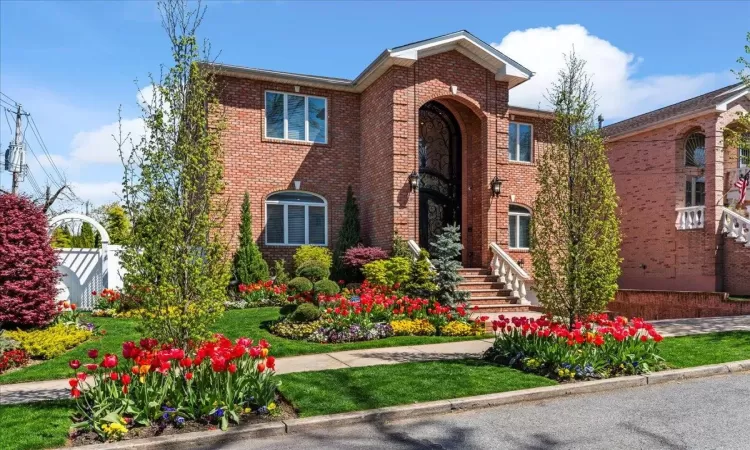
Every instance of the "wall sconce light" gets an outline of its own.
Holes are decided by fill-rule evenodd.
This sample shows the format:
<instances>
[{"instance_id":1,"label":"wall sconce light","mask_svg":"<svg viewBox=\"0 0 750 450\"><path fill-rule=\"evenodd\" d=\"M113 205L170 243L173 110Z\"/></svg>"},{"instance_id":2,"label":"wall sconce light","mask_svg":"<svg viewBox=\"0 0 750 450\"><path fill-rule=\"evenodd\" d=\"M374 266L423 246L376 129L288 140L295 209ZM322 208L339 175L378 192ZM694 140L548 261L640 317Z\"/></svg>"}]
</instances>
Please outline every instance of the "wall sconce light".
<instances>
[{"instance_id":1,"label":"wall sconce light","mask_svg":"<svg viewBox=\"0 0 750 450\"><path fill-rule=\"evenodd\" d=\"M495 176L490 183L492 195L494 197L498 197L500 196L501 192L502 181L496 176Z\"/></svg>"},{"instance_id":2,"label":"wall sconce light","mask_svg":"<svg viewBox=\"0 0 750 450\"><path fill-rule=\"evenodd\" d=\"M411 171L413 172L408 176L409 182L412 192L416 192L418 190L419 184L419 176L417 172L415 171Z\"/></svg>"}]
</instances>

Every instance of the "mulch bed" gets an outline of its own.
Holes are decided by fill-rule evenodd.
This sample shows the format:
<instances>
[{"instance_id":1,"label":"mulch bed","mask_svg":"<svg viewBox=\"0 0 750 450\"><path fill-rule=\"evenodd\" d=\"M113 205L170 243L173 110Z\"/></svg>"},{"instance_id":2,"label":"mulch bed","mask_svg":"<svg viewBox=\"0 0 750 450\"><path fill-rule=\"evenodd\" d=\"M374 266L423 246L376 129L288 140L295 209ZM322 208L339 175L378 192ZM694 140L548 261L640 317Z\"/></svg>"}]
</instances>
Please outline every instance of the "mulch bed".
<instances>
[{"instance_id":1,"label":"mulch bed","mask_svg":"<svg viewBox=\"0 0 750 450\"><path fill-rule=\"evenodd\" d=\"M220 433L218 423L210 423L207 421L190 421L186 420L183 427L179 428L175 428L171 424L163 428L156 424L149 427L135 427L130 429L122 440L127 440L147 438L159 436L166 436L192 432L218 430ZM276 402L279 413L275 414L260 415L253 413L240 415L240 423L236 424L232 422L229 423L229 428L264 423L275 422L292 419L298 416L292 405L280 396L276 399ZM82 446L102 443L97 434L93 432L84 432L70 437L69 446Z\"/></svg>"}]
</instances>

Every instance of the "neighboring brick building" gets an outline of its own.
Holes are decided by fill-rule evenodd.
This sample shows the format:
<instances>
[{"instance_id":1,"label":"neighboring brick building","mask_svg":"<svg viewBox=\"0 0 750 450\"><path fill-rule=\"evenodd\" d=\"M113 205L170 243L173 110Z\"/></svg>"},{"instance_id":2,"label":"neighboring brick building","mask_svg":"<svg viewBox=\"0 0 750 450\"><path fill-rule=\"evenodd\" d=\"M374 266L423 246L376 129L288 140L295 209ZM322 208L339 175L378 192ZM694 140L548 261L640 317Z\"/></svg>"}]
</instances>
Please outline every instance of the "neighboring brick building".
<instances>
[{"instance_id":1,"label":"neighboring brick building","mask_svg":"<svg viewBox=\"0 0 750 450\"><path fill-rule=\"evenodd\" d=\"M228 127L224 135L226 193L231 213L226 227L237 230L241 200L246 191L251 195L254 234L266 259L289 258L298 245L305 243L334 246L342 222L347 186L352 187L361 207L362 237L366 244L390 249L394 233L425 246L443 225L455 222L461 225L464 245L463 264L467 267L487 267L492 257L490 244L495 242L529 271L532 265L528 254L528 223L536 190L536 159L545 147L537 132L546 112L508 106L509 90L532 77L532 72L467 32L463 31L383 51L354 81L216 64L211 65L218 75ZM490 184L495 177L503 181L500 196L494 196ZM412 191L410 174L419 174L419 187Z\"/></svg>"},{"instance_id":2,"label":"neighboring brick building","mask_svg":"<svg viewBox=\"0 0 750 450\"><path fill-rule=\"evenodd\" d=\"M724 128L736 126L737 113L750 111L750 90L742 84L736 84L605 127L611 167L620 201L623 263L620 287L624 289L646 289L688 291L723 291L738 295L750 295L750 221L737 214L738 191L733 186L739 175L748 172L747 160L750 156L750 149L724 148Z\"/></svg>"}]
</instances>

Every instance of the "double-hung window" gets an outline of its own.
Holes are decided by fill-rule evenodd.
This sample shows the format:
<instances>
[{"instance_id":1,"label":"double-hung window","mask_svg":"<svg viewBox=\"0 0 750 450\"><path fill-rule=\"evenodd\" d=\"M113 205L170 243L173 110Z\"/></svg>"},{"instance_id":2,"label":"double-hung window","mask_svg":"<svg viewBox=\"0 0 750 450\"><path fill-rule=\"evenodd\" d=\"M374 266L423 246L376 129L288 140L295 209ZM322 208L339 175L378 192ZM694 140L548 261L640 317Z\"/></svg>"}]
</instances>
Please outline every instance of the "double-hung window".
<instances>
[{"instance_id":1,"label":"double-hung window","mask_svg":"<svg viewBox=\"0 0 750 450\"><path fill-rule=\"evenodd\" d=\"M282 139L324 144L327 143L327 98L268 91L265 94L265 134L266 138Z\"/></svg>"},{"instance_id":2,"label":"double-hung window","mask_svg":"<svg viewBox=\"0 0 750 450\"><path fill-rule=\"evenodd\" d=\"M532 152L533 134L532 125L522 123L510 122L509 127L509 138L508 157L510 161L531 162L532 160Z\"/></svg>"},{"instance_id":3,"label":"double-hung window","mask_svg":"<svg viewBox=\"0 0 750 450\"><path fill-rule=\"evenodd\" d=\"M509 247L512 249L519 249L524 250L529 249L530 235L530 226L531 214L529 210L520 206L514 205L510 205L509 210Z\"/></svg>"},{"instance_id":4,"label":"double-hung window","mask_svg":"<svg viewBox=\"0 0 750 450\"><path fill-rule=\"evenodd\" d=\"M267 245L327 245L327 204L325 200L317 195L294 191L273 193L266 199L266 213L265 232Z\"/></svg>"},{"instance_id":5,"label":"double-hung window","mask_svg":"<svg viewBox=\"0 0 750 450\"><path fill-rule=\"evenodd\" d=\"M705 177L691 176L686 179L685 200L685 207L697 206L701 206L705 205Z\"/></svg>"}]
</instances>

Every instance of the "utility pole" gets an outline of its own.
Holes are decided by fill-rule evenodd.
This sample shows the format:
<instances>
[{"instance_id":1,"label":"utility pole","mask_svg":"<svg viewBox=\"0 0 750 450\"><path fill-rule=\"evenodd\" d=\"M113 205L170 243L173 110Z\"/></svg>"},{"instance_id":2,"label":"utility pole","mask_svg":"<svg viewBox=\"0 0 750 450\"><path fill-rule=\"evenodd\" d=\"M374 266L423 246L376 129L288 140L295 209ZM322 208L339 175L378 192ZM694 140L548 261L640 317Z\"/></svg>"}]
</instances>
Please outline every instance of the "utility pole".
<instances>
[{"instance_id":1,"label":"utility pole","mask_svg":"<svg viewBox=\"0 0 750 450\"><path fill-rule=\"evenodd\" d=\"M22 108L21 104L17 104L16 119L16 127L14 141L10 144L5 156L5 170L12 172L12 184L11 193L16 195L20 183L23 179L26 170L25 157L25 150L23 146L22 127L22 116L27 114L22 112Z\"/></svg>"}]
</instances>

